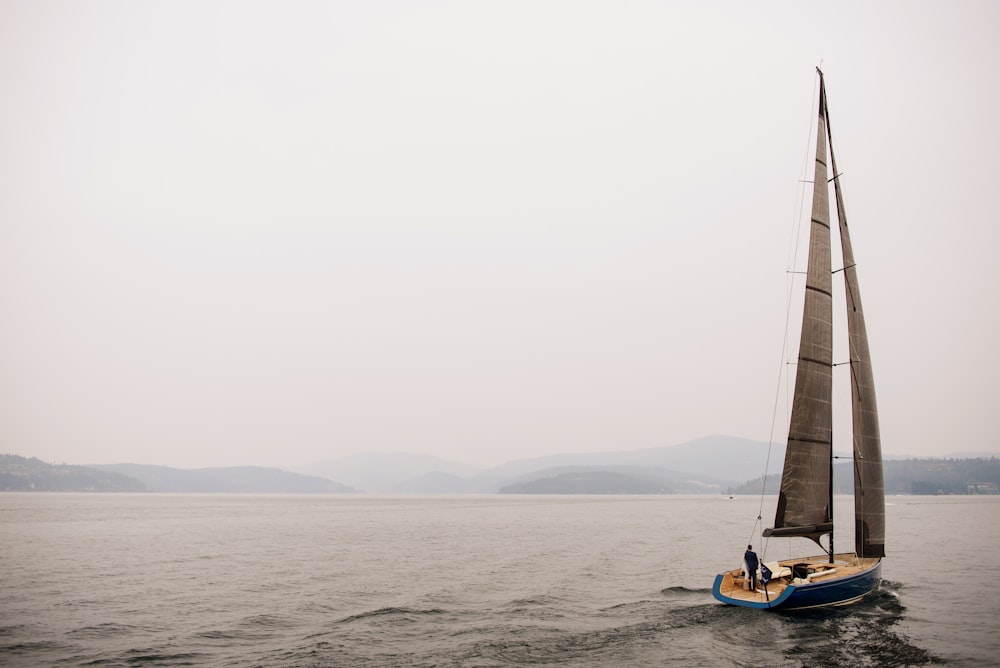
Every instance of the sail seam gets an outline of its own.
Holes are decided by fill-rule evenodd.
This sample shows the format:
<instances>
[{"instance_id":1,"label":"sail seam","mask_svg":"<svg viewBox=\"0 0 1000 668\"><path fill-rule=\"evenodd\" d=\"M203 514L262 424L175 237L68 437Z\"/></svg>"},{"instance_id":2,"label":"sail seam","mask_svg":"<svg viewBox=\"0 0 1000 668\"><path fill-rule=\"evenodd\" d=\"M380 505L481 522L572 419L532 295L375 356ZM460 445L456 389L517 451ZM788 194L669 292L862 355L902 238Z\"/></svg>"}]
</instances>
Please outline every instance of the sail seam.
<instances>
[{"instance_id":1,"label":"sail seam","mask_svg":"<svg viewBox=\"0 0 1000 668\"><path fill-rule=\"evenodd\" d=\"M828 440L824 440L800 437L796 437L789 435L788 441L794 440L799 442L810 443L825 445L830 445L832 441Z\"/></svg>"},{"instance_id":2,"label":"sail seam","mask_svg":"<svg viewBox=\"0 0 1000 668\"><path fill-rule=\"evenodd\" d=\"M809 362L823 367L830 368L831 364L827 362L815 358L803 357L799 357L799 362Z\"/></svg>"},{"instance_id":3,"label":"sail seam","mask_svg":"<svg viewBox=\"0 0 1000 668\"><path fill-rule=\"evenodd\" d=\"M816 286L810 285L806 285L806 289L818 292L832 298L832 292Z\"/></svg>"}]
</instances>

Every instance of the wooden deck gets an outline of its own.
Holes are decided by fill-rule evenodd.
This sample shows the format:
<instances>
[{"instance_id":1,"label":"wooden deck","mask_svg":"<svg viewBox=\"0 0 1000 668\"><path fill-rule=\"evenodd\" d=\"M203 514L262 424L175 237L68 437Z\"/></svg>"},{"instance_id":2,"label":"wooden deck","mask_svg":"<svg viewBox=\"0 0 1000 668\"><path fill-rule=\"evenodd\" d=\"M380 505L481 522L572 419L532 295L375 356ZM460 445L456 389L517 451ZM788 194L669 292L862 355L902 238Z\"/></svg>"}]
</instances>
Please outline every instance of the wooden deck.
<instances>
[{"instance_id":1,"label":"wooden deck","mask_svg":"<svg viewBox=\"0 0 1000 668\"><path fill-rule=\"evenodd\" d=\"M858 559L854 553L835 554L835 562L831 564L827 555L791 559L765 563L772 571L772 578L766 587L758 581L757 591L750 591L740 569L726 572L720 587L720 593L731 598L763 603L779 596L789 584L809 582L826 582L857 574L875 565L879 559L868 558ZM796 569L801 575L805 571L811 572L806 578L796 578Z\"/></svg>"}]
</instances>

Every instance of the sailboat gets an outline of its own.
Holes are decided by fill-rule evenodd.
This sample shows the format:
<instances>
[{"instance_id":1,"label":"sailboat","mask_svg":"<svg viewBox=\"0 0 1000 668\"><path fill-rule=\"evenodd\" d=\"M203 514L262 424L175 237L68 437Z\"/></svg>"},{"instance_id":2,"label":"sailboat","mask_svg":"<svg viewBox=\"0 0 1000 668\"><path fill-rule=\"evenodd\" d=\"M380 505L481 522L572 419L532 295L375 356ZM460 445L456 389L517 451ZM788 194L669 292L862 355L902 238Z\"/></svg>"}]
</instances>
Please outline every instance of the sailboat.
<instances>
[{"instance_id":1,"label":"sailboat","mask_svg":"<svg viewBox=\"0 0 1000 668\"><path fill-rule=\"evenodd\" d=\"M727 604L763 609L800 609L847 604L860 600L879 586L885 547L884 483L875 391L866 329L853 253L833 147L823 72L817 68L820 88L809 249L802 323L788 438L774 525L762 531L765 538L807 538L816 543L821 555L762 563L761 574L769 577L753 578L746 567L718 574L712 587L715 598ZM833 421L832 417L833 339L833 280L836 273L842 273L845 284L851 387L854 475L854 552L835 552L833 508ZM834 271L832 264L829 184L833 182L843 265Z\"/></svg>"}]
</instances>

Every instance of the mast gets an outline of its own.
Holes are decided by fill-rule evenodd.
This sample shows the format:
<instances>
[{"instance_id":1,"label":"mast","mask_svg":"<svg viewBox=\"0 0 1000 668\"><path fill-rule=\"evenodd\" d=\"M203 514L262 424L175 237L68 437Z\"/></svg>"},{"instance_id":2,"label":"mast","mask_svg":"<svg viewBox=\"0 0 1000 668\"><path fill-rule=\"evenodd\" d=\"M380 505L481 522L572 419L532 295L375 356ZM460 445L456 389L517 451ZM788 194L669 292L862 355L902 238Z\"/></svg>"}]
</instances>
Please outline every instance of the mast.
<instances>
[{"instance_id":1,"label":"mast","mask_svg":"<svg viewBox=\"0 0 1000 668\"><path fill-rule=\"evenodd\" d=\"M829 563L833 564L835 560L835 552L834 541L835 533L834 510L834 463L835 459L832 444L833 439L832 430L832 373L831 375L831 390L830 394L831 404L831 444L829 462L829 482L828 503L830 523L831 523L828 548ZM838 174L833 154L832 134L830 128L828 107L825 92L825 82L822 71L817 67L817 72L819 76L821 93L820 97L822 108L821 114L825 120L832 170L834 175L832 179L837 180ZM841 208L841 202L838 195L837 201L838 209L838 221L842 220L839 215ZM828 195L828 180L823 186ZM814 183L814 188L818 187Z\"/></svg>"}]
</instances>

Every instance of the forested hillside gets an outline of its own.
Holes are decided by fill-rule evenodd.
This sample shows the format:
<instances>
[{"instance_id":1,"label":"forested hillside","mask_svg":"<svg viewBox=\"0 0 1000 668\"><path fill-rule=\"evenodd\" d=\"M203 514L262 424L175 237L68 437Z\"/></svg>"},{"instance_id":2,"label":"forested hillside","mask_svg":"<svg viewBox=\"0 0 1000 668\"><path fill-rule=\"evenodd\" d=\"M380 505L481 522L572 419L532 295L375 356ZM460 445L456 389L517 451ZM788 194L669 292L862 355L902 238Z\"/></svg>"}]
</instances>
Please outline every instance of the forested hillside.
<instances>
[{"instance_id":1,"label":"forested hillside","mask_svg":"<svg viewBox=\"0 0 1000 668\"><path fill-rule=\"evenodd\" d=\"M142 492L147 491L146 485L134 478L117 472L99 470L83 466L50 464L35 458L29 458L8 454L0 454L0 491L100 492Z\"/></svg>"}]
</instances>

